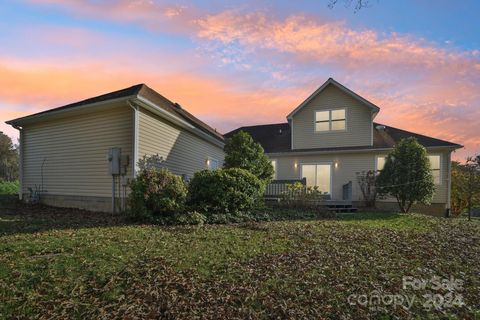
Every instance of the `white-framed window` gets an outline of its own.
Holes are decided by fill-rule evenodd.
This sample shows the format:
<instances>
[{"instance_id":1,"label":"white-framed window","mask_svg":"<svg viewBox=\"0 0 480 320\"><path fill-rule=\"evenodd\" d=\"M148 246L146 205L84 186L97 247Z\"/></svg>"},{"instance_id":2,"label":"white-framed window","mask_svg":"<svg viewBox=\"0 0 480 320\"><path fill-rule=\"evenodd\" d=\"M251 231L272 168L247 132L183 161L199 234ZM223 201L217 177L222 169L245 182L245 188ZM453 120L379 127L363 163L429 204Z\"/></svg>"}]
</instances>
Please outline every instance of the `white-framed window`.
<instances>
[{"instance_id":1,"label":"white-framed window","mask_svg":"<svg viewBox=\"0 0 480 320\"><path fill-rule=\"evenodd\" d=\"M275 159L271 160L271 162L273 169L274 173L273 178L275 180L277 180L277 161L278 160Z\"/></svg>"},{"instance_id":2,"label":"white-framed window","mask_svg":"<svg viewBox=\"0 0 480 320\"><path fill-rule=\"evenodd\" d=\"M314 163L310 164L301 164L301 177L306 179L307 186L318 187L318 190L324 193L331 194L332 184L332 163Z\"/></svg>"},{"instance_id":3,"label":"white-framed window","mask_svg":"<svg viewBox=\"0 0 480 320\"><path fill-rule=\"evenodd\" d=\"M439 185L442 183L441 178L441 156L439 155L428 155L431 167L432 175L434 179L434 184ZM376 156L376 159L375 168L377 172L381 172L383 169L385 165L386 159L387 157L383 155L378 155L380 156Z\"/></svg>"},{"instance_id":4,"label":"white-framed window","mask_svg":"<svg viewBox=\"0 0 480 320\"><path fill-rule=\"evenodd\" d=\"M216 159L210 157L208 158L207 159L207 169L212 170L218 169L219 167L219 161Z\"/></svg>"},{"instance_id":5,"label":"white-framed window","mask_svg":"<svg viewBox=\"0 0 480 320\"><path fill-rule=\"evenodd\" d=\"M441 159L440 155L429 155L428 157L430 162L432 174L434 181L434 182L436 185L440 185L441 183Z\"/></svg>"},{"instance_id":6,"label":"white-framed window","mask_svg":"<svg viewBox=\"0 0 480 320\"><path fill-rule=\"evenodd\" d=\"M315 132L340 131L346 131L346 109L344 108L342 109L336 109L320 111L315 111Z\"/></svg>"},{"instance_id":7,"label":"white-framed window","mask_svg":"<svg viewBox=\"0 0 480 320\"><path fill-rule=\"evenodd\" d=\"M384 167L386 162L387 156L383 155L378 155L377 157L376 155L375 169L377 172L381 172L382 171Z\"/></svg>"}]
</instances>

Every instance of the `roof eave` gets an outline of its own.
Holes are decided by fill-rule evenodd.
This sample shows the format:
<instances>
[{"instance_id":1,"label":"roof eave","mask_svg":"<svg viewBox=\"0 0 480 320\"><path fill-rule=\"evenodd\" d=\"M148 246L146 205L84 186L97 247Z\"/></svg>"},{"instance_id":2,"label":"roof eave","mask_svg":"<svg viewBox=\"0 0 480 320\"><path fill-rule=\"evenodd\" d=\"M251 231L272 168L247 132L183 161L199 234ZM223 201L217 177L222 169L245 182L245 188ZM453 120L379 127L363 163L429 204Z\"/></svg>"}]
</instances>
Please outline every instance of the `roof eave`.
<instances>
[{"instance_id":1,"label":"roof eave","mask_svg":"<svg viewBox=\"0 0 480 320\"><path fill-rule=\"evenodd\" d=\"M5 123L14 127L17 126L21 126L29 122L48 119L59 114L74 111L83 110L89 108L100 106L128 100L136 97L136 95L130 95L128 96L122 97L103 101L95 102L83 105L56 110L48 111L22 117L6 121Z\"/></svg>"},{"instance_id":2,"label":"roof eave","mask_svg":"<svg viewBox=\"0 0 480 320\"><path fill-rule=\"evenodd\" d=\"M300 155L323 154L349 153L353 153L360 152L358 153L389 151L393 149L393 147L385 147L381 148L373 148L355 149L329 150L294 150L278 152L266 152L267 155L272 156L293 155L291 154ZM436 146L424 147L428 150L448 149L455 150L464 147L460 145L454 146Z\"/></svg>"}]
</instances>

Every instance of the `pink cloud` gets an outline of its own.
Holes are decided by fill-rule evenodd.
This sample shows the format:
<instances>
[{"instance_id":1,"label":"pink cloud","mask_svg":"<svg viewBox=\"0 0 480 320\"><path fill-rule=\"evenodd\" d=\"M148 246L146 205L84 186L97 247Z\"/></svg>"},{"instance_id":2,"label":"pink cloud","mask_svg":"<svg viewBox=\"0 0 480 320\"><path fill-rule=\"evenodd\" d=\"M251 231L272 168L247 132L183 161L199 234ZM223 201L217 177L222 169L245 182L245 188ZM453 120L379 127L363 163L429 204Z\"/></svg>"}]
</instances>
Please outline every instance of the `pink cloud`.
<instances>
[{"instance_id":1,"label":"pink cloud","mask_svg":"<svg viewBox=\"0 0 480 320\"><path fill-rule=\"evenodd\" d=\"M370 29L353 29L344 22L334 22L303 15L292 15L283 19L260 12L246 13L234 10L207 15L192 7L163 4L153 1L83 1L31 0L37 4L62 6L74 14L112 20L123 23L133 23L157 32L177 32L195 39L200 46L214 49L215 66L233 64L245 75L261 72L270 72L272 81L247 85L234 75L222 76L183 70L181 65L191 63L192 55L178 55L169 60L173 65L149 71L147 66L161 60L152 55L144 58L142 62L145 66L136 71L125 67L126 63L110 64L105 68L105 61L79 61L77 66L52 67L48 65L26 71L21 68L12 71L12 65L0 65L0 83L12 72L12 90L0 93L0 98L16 104L31 100L51 102L83 98L101 88L106 91L139 82L146 82L169 98L176 99L194 113L214 121L214 125L226 130L234 128L224 124L249 124L284 120L284 116L330 75L383 108L377 120L401 128L464 144L468 147L458 157L480 151L480 54L476 51L464 51L450 47L446 48L411 35L378 32ZM113 56L116 61L129 61L128 52L121 59L118 52ZM87 73L94 68L99 68L95 78ZM315 73L324 67L334 74ZM52 74L59 80L45 81ZM267 61L272 67L257 67ZM306 74L298 69L309 70Z\"/></svg>"}]
</instances>

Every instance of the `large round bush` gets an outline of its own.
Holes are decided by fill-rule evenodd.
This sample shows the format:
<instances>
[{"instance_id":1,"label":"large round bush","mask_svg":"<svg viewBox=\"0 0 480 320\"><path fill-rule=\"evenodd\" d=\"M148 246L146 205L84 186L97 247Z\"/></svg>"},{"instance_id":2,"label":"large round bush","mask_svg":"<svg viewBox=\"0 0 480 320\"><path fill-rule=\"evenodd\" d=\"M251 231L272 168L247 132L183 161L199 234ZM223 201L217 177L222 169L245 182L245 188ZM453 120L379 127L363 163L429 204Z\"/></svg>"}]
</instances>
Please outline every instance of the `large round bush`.
<instances>
[{"instance_id":1,"label":"large round bush","mask_svg":"<svg viewBox=\"0 0 480 320\"><path fill-rule=\"evenodd\" d=\"M195 173L195 174L189 185L189 205L194 209L208 216L218 214L234 215L249 212L257 206L264 192L264 183L254 175L245 169L233 168L228 169L222 169L211 171L205 170Z\"/></svg>"},{"instance_id":2,"label":"large round bush","mask_svg":"<svg viewBox=\"0 0 480 320\"><path fill-rule=\"evenodd\" d=\"M131 191L129 197L130 211L133 216L164 216L183 211L187 195L187 188L182 178L172 173L164 168L159 169L148 169L141 171L135 179L130 184Z\"/></svg>"}]
</instances>

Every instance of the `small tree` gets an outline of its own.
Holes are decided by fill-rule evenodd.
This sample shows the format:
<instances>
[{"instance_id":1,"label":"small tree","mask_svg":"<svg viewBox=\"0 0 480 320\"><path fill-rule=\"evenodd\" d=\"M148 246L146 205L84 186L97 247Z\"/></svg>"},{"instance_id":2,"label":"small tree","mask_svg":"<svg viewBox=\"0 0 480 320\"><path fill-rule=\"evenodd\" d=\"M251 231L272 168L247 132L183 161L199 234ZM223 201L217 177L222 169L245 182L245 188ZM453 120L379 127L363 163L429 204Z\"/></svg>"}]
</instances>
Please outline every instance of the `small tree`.
<instances>
[{"instance_id":1,"label":"small tree","mask_svg":"<svg viewBox=\"0 0 480 320\"><path fill-rule=\"evenodd\" d=\"M356 175L357 181L361 190L364 200L366 207L374 207L376 202L377 193L376 182L376 176L377 178L376 172L372 170L357 172Z\"/></svg>"},{"instance_id":2,"label":"small tree","mask_svg":"<svg viewBox=\"0 0 480 320\"><path fill-rule=\"evenodd\" d=\"M273 179L274 170L270 160L264 153L262 146L254 141L250 134L240 131L227 140L224 149L225 151L224 168L239 168L247 170L253 174L261 180L267 185Z\"/></svg>"},{"instance_id":3,"label":"small tree","mask_svg":"<svg viewBox=\"0 0 480 320\"><path fill-rule=\"evenodd\" d=\"M0 131L0 180L13 181L18 179L19 171L19 159L18 148L13 145L11 138Z\"/></svg>"},{"instance_id":4,"label":"small tree","mask_svg":"<svg viewBox=\"0 0 480 320\"><path fill-rule=\"evenodd\" d=\"M456 161L452 161L451 184L451 210L453 215L456 216L460 215L465 209L467 206L467 202L465 194L464 189L467 179L466 173L465 172L464 165Z\"/></svg>"},{"instance_id":5,"label":"small tree","mask_svg":"<svg viewBox=\"0 0 480 320\"><path fill-rule=\"evenodd\" d=\"M415 138L412 137L400 140L388 155L383 169L377 178L377 189L380 195L388 195L394 197L403 213L408 213L414 203L429 204L433 198L435 187L433 177L430 168L430 163L425 148L419 144Z\"/></svg>"},{"instance_id":6,"label":"small tree","mask_svg":"<svg viewBox=\"0 0 480 320\"><path fill-rule=\"evenodd\" d=\"M463 165L463 169L465 176L463 183L459 186L464 195L468 212L468 219L471 220L471 211L475 198L480 197L480 156L479 154L476 158L471 157L467 158L465 165Z\"/></svg>"}]
</instances>

